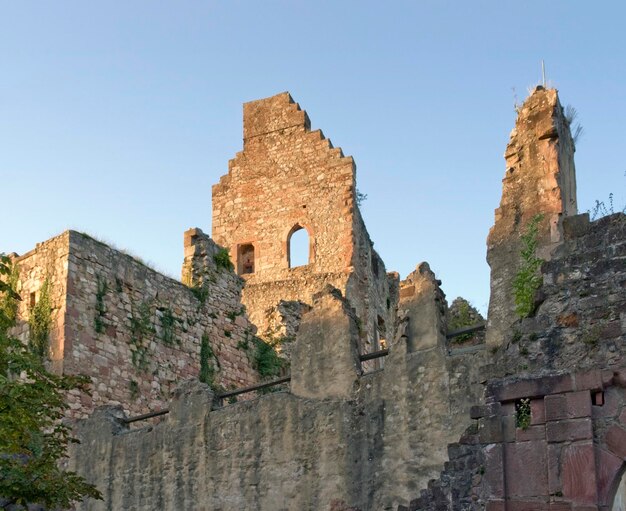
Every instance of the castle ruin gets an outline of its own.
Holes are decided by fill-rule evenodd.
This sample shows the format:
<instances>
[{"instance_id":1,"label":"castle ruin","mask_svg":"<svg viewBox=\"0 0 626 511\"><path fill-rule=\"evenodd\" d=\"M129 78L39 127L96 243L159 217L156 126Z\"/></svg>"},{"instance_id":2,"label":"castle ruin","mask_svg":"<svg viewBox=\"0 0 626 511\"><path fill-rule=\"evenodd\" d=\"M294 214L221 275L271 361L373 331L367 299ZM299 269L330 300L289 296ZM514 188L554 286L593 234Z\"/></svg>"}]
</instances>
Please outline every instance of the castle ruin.
<instances>
[{"instance_id":1,"label":"castle ruin","mask_svg":"<svg viewBox=\"0 0 626 511\"><path fill-rule=\"evenodd\" d=\"M82 502L80 510L230 510L234 509L359 511L380 510L622 510L626 494L626 215L619 213L591 222L587 214L577 215L573 140L556 91L538 86L522 106L507 149L502 199L487 241L492 290L484 343L460 345L448 328L446 298L430 265L422 262L401 282L375 252L358 208L354 161L311 126L308 116L286 93L244 104L244 144L213 191L213 238L196 229L187 230L181 283L86 235L71 230L14 259L19 271L18 291L24 297L15 334L28 343L28 318L45 290L51 302L48 358L54 371L86 372L94 382L92 396L68 395L81 444L73 449L69 465L100 488L106 500ZM289 388L233 403L225 402L229 389L254 386L263 378L249 346L264 341L278 345L291 366L281 375ZM528 312L520 317L515 297L529 226L535 225L533 258L539 260L537 286L528 291ZM309 264L291 267L290 237L304 229L309 239ZM132 423L128 418L153 410L158 417ZM212 368L209 384L196 381L203 366ZM229 251L234 269L224 259L224 248Z\"/></svg>"}]
</instances>

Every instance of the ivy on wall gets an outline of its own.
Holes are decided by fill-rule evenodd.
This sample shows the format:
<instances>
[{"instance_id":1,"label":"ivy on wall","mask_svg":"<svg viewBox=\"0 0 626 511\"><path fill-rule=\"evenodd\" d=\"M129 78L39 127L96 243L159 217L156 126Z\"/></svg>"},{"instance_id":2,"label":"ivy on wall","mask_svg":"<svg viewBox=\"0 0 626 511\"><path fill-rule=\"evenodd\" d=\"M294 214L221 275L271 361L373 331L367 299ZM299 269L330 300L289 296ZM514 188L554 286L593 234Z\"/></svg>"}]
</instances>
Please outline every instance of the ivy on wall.
<instances>
[{"instance_id":1,"label":"ivy on wall","mask_svg":"<svg viewBox=\"0 0 626 511\"><path fill-rule=\"evenodd\" d=\"M538 232L539 224L543 218L542 213L534 216L528 224L524 234L521 236L520 267L513 281L513 290L517 315L521 318L526 318L533 312L535 304L534 301L535 293L540 287L542 282L542 278L539 272L543 260L535 255L538 244Z\"/></svg>"},{"instance_id":2,"label":"ivy on wall","mask_svg":"<svg viewBox=\"0 0 626 511\"><path fill-rule=\"evenodd\" d=\"M130 327L131 361L134 367L141 371L146 371L149 366L148 353L149 337L155 333L151 320L150 303L144 301L134 310L130 320Z\"/></svg>"},{"instance_id":3,"label":"ivy on wall","mask_svg":"<svg viewBox=\"0 0 626 511\"><path fill-rule=\"evenodd\" d=\"M50 295L50 282L48 277L46 277L39 292L39 299L31 309L28 322L30 335L29 344L31 351L43 359L47 357L49 350L49 337L51 322L51 313L52 309Z\"/></svg>"},{"instance_id":4,"label":"ivy on wall","mask_svg":"<svg viewBox=\"0 0 626 511\"><path fill-rule=\"evenodd\" d=\"M8 256L0 253L0 275L6 275L2 291L6 291L0 294L0 331L5 331L16 324L19 296L17 293L17 286L19 278L19 268L11 260Z\"/></svg>"}]
</instances>

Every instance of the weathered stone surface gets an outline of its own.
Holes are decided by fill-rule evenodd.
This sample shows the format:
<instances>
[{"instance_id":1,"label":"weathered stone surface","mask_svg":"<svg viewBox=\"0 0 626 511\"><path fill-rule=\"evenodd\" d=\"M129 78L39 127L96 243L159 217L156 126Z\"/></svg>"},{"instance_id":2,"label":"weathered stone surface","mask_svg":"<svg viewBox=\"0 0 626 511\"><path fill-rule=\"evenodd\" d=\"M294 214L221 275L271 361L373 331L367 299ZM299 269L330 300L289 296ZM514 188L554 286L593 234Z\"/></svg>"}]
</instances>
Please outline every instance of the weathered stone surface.
<instances>
[{"instance_id":1,"label":"weathered stone surface","mask_svg":"<svg viewBox=\"0 0 626 511\"><path fill-rule=\"evenodd\" d=\"M505 153L506 166L501 203L495 214L495 222L490 231L487 242L487 259L491 269L491 289L486 342L491 345L502 345L507 329L517 320L512 283L520 266L520 237L533 217L541 213L544 219L539 223L538 244L538 256L548 260L555 248L563 240L563 218L577 213L575 172L573 156L574 144L556 90L537 87L521 107Z\"/></svg>"},{"instance_id":2,"label":"weathered stone surface","mask_svg":"<svg viewBox=\"0 0 626 511\"><path fill-rule=\"evenodd\" d=\"M237 347L251 335L252 329L241 306L241 285L239 277L214 265L213 256L219 248L197 228L185 235L186 255L191 251L211 262L213 266L205 269L212 278L207 281L206 298L200 300L189 287L150 268L140 261L82 233L68 231L44 243L16 260L20 272L19 290L22 295L38 299L37 294L47 276L50 282L52 309L50 336L50 357L55 369L69 374L84 373L92 379L91 396L76 390L69 391L70 417L87 417L98 406L112 404L122 405L127 414L140 414L165 407L171 392L181 381L199 376L201 340L206 335L215 357L208 362L216 368L214 384L226 387L250 385L259 379L245 352ZM29 300L23 300L18 311L20 319L14 333L26 343L28 339Z\"/></svg>"},{"instance_id":3,"label":"weathered stone surface","mask_svg":"<svg viewBox=\"0 0 626 511\"><path fill-rule=\"evenodd\" d=\"M363 353L379 349L381 341L393 338L394 315L397 298L392 292L396 289L387 277L384 263L373 248L358 207L355 177L356 168L352 157L346 157L319 130L311 131L308 117L286 92L272 97L244 104L244 148L229 163L229 170L213 188L213 237L217 243L228 248L239 274L246 280L243 301L262 338L271 331L269 312L282 301L299 301L311 306L313 295L329 284L340 290L354 308L361 323L360 348ZM292 234L301 229L307 232L309 240L309 260L307 266L291 267L290 241ZM248 261L244 267L244 254Z\"/></svg>"},{"instance_id":4,"label":"weathered stone surface","mask_svg":"<svg viewBox=\"0 0 626 511\"><path fill-rule=\"evenodd\" d=\"M314 297L313 310L305 315L302 321L293 351L291 368L292 372L291 389L292 393L298 396L317 399L332 398L348 399L354 395L358 377L361 372L358 348L358 330L355 316L339 291L330 286Z\"/></svg>"}]
</instances>

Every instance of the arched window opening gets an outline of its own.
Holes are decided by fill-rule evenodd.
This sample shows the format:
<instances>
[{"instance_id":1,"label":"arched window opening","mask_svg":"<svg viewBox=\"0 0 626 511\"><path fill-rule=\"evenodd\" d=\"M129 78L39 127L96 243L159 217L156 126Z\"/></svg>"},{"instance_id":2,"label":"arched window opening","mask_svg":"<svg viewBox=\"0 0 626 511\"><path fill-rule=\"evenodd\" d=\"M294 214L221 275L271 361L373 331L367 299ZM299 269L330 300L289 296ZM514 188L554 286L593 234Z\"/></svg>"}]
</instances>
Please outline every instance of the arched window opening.
<instances>
[{"instance_id":1,"label":"arched window opening","mask_svg":"<svg viewBox=\"0 0 626 511\"><path fill-rule=\"evenodd\" d=\"M308 233L302 226L296 225L292 230L288 240L288 261L290 269L300 266L308 265L310 261L310 245Z\"/></svg>"},{"instance_id":2,"label":"arched window opening","mask_svg":"<svg viewBox=\"0 0 626 511\"><path fill-rule=\"evenodd\" d=\"M255 269L255 255L254 246L251 244L243 244L238 247L238 275L249 274L254 273Z\"/></svg>"}]
</instances>

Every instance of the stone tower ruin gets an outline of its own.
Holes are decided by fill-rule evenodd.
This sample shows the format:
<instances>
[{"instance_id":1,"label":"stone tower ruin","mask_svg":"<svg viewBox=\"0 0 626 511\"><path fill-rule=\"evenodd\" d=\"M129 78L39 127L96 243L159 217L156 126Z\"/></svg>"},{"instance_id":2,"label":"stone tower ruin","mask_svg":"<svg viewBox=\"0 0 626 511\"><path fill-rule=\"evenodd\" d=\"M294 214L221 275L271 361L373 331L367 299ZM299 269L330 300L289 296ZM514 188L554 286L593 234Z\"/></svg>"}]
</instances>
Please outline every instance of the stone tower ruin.
<instances>
[{"instance_id":1,"label":"stone tower ruin","mask_svg":"<svg viewBox=\"0 0 626 511\"><path fill-rule=\"evenodd\" d=\"M495 222L489 233L487 241L487 260L491 268L491 288L488 317L489 325L487 344L501 344L505 332L517 318L514 301L513 282L520 265L520 237L534 218L539 219L537 255L545 260L549 260L556 247L563 241L563 219L577 214L576 183L574 159L575 148L569 125L555 89L548 89L538 86L520 108L518 117L505 152L506 167L500 206L495 212Z\"/></svg>"}]
</instances>

